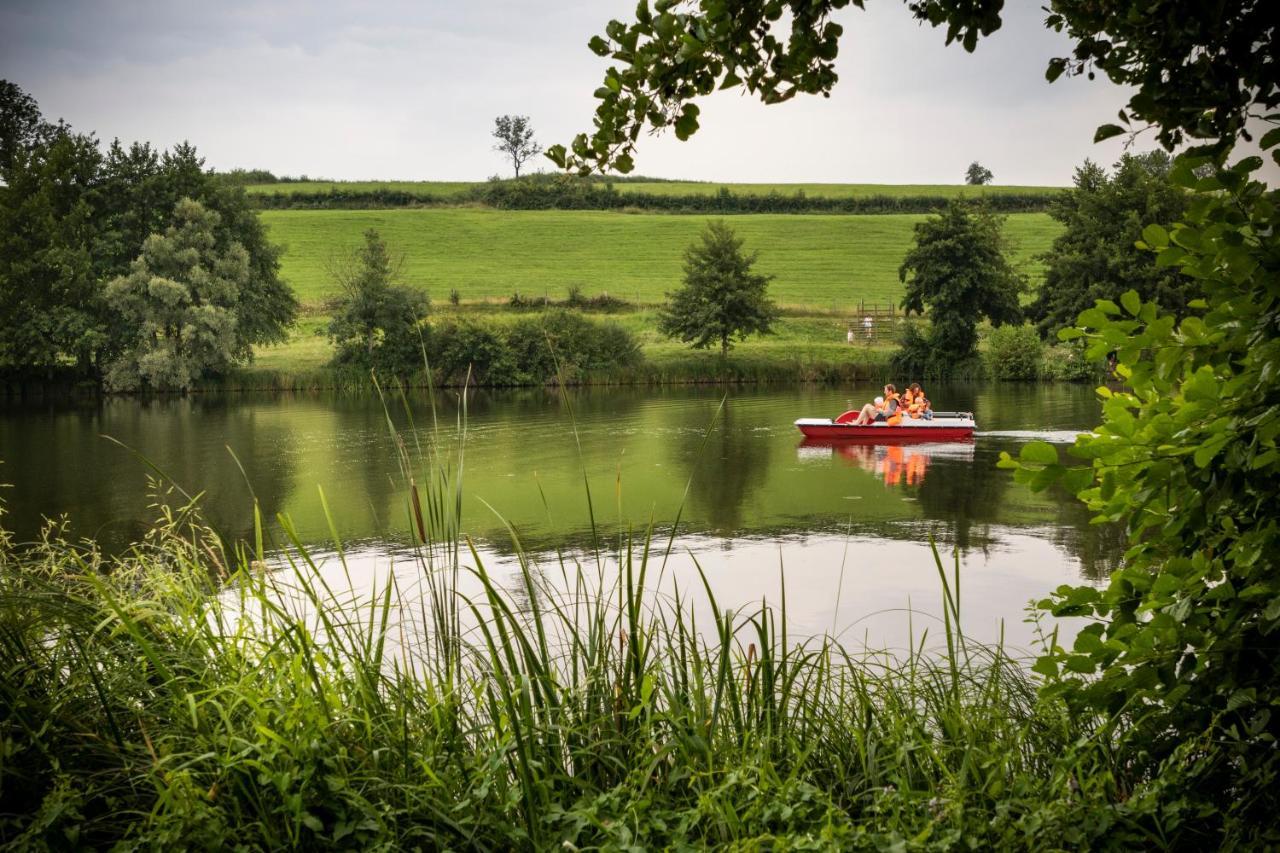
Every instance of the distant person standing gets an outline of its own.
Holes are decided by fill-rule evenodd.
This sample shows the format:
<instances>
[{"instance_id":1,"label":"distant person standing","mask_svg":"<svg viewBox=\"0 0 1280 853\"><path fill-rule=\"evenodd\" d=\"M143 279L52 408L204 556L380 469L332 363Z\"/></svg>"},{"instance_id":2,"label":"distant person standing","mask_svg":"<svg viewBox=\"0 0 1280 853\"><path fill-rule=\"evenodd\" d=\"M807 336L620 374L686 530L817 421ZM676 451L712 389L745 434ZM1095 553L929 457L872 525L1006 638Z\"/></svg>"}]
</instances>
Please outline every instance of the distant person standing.
<instances>
[{"instance_id":1,"label":"distant person standing","mask_svg":"<svg viewBox=\"0 0 1280 853\"><path fill-rule=\"evenodd\" d=\"M863 321L863 327L865 334L867 343L870 344L873 339L873 319L869 316L864 316Z\"/></svg>"},{"instance_id":2,"label":"distant person standing","mask_svg":"<svg viewBox=\"0 0 1280 853\"><path fill-rule=\"evenodd\" d=\"M848 344L852 345L854 342L854 331L851 325L847 330L847 334L846 339Z\"/></svg>"}]
</instances>

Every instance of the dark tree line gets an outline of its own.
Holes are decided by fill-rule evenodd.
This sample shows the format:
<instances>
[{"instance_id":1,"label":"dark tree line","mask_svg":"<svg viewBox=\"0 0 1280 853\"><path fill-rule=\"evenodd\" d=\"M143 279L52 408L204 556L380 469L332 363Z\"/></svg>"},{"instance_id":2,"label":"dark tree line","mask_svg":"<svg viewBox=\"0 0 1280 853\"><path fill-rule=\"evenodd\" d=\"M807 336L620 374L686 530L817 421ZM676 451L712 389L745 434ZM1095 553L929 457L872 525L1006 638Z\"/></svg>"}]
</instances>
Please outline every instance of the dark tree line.
<instances>
[{"instance_id":1,"label":"dark tree line","mask_svg":"<svg viewBox=\"0 0 1280 853\"><path fill-rule=\"evenodd\" d=\"M763 213L812 214L816 213L851 214L934 213L946 208L951 198L939 195L874 195L855 197L835 197L795 193L743 193L724 188L713 194L685 193L674 187L670 192L620 192L608 181L560 175L534 175L515 180L490 181L461 194L445 195L422 191L382 188L366 189L332 188L325 192L289 191L287 183L279 183L280 189L250 196L255 206L264 209L350 209L449 206L469 203L510 210L647 210L676 213L721 215ZM1058 194L1056 190L985 194L983 198L991 209L1004 213L1043 212L1049 209Z\"/></svg>"},{"instance_id":2,"label":"dark tree line","mask_svg":"<svg viewBox=\"0 0 1280 853\"><path fill-rule=\"evenodd\" d=\"M104 148L92 133L80 133L64 122L46 122L34 100L11 82L0 81L0 300L0 371L12 376L101 382L139 342L138 318L118 309L107 296L109 282L134 272L148 238L174 226L179 203L185 199L201 205L210 234L209 258L244 255L245 272L234 277L238 285L223 306L231 312L219 346L238 363L250 358L252 345L282 340L297 311L295 297L279 276L279 255L241 189L211 176L193 146L185 142L163 152L142 141L126 145L117 140ZM199 289L182 282L172 296L194 310L201 308ZM197 263L189 272L199 278L211 272Z\"/></svg>"}]
</instances>

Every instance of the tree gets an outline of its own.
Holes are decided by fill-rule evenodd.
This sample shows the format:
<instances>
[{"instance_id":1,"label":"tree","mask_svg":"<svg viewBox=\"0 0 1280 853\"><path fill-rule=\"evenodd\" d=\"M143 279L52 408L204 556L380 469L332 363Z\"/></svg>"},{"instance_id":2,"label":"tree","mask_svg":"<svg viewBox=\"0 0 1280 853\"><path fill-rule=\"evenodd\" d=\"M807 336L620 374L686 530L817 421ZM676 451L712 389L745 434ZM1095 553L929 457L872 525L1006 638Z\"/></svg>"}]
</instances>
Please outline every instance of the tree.
<instances>
[{"instance_id":1,"label":"tree","mask_svg":"<svg viewBox=\"0 0 1280 853\"><path fill-rule=\"evenodd\" d=\"M777 315L776 305L767 298L767 286L772 277L751 272L757 257L756 253L747 254L742 251L743 242L722 220L707 223L698 243L691 244L685 251L684 286L668 296L668 303L659 314L659 331L699 349L719 343L722 356L726 355L735 337L741 340L752 334L768 334Z\"/></svg>"},{"instance_id":2,"label":"tree","mask_svg":"<svg viewBox=\"0 0 1280 853\"><path fill-rule=\"evenodd\" d=\"M1276 823L1280 690L1280 560L1275 508L1280 502L1280 338L1277 334L1275 284L1280 278L1280 193L1248 178L1261 162L1255 156L1204 180L1194 175L1197 158L1181 158L1171 175L1175 183L1196 191L1185 218L1171 229L1153 224L1144 229L1142 245L1162 265L1175 266L1197 283L1204 307L1178 320L1131 289L1081 313L1077 328L1062 330L1062 339L1085 337L1093 359L1113 352L1125 386L1106 391L1101 425L1078 438L1070 454L1085 464L1073 467L1050 445L1035 442L1001 463L1036 490L1059 484L1080 495L1098 519L1124 525L1130 548L1106 587L1062 587L1039 605L1059 617L1083 617L1089 621L1069 648L1054 645L1034 667L1047 678L1045 692L1075 715L1101 719L1120 740L1115 762L1125 788L1158 779L1133 799L1163 823L1163 831L1193 848L1198 840L1223 849L1265 849L1280 843ZM1280 134L1272 130L1264 146L1280 146Z\"/></svg>"},{"instance_id":3,"label":"tree","mask_svg":"<svg viewBox=\"0 0 1280 853\"><path fill-rule=\"evenodd\" d=\"M494 150L504 154L510 159L514 169L515 177L519 177L521 167L529 160L541 152L541 147L534 139L534 133L529 118L525 116L502 115L495 119L495 128L492 135L497 141Z\"/></svg>"},{"instance_id":4,"label":"tree","mask_svg":"<svg viewBox=\"0 0 1280 853\"><path fill-rule=\"evenodd\" d=\"M905 256L899 270L899 278L907 285L902 305L908 312L925 313L926 307L932 324L928 338L929 349L940 359L953 363L968 359L976 353L978 322L985 317L997 325L1021 320L1019 295L1025 288L1025 282L1012 268L1005 255L1006 243L1002 233L1003 219L984 208L956 198L941 213L915 225L915 244Z\"/></svg>"},{"instance_id":5,"label":"tree","mask_svg":"<svg viewBox=\"0 0 1280 853\"><path fill-rule=\"evenodd\" d=\"M8 80L0 80L0 178L8 183L8 173L20 152L29 151L39 142L46 141L57 131L56 127L45 122L35 99Z\"/></svg>"},{"instance_id":6,"label":"tree","mask_svg":"<svg viewBox=\"0 0 1280 853\"><path fill-rule=\"evenodd\" d=\"M1120 294L1132 288L1146 301L1153 301L1181 316L1185 313L1194 283L1175 266L1157 266L1151 262L1150 253L1135 247L1146 225L1176 222L1186 211L1187 192L1170 181L1171 159L1159 150L1145 154L1124 154L1110 175L1089 160L1074 173L1074 188L1056 199L1049 213L1065 227L1043 259L1046 265L1045 281L1027 312L1044 336L1075 323L1079 313L1093 306L1098 299L1118 299Z\"/></svg>"},{"instance_id":7,"label":"tree","mask_svg":"<svg viewBox=\"0 0 1280 853\"><path fill-rule=\"evenodd\" d=\"M214 233L219 252L238 244L249 256L250 276L236 303L237 358L250 358L253 345L281 341L297 312L296 298L279 276L279 249L273 246L242 188L229 186L207 173L194 147L184 142L163 153L142 142L125 147L117 139L102 153L94 136L74 133L68 124L44 122L34 101L11 84L0 84L0 111L7 154L0 189L0 367L27 373L74 369L79 378L101 380L106 366L133 345L135 330L105 304L105 284L129 273L149 236L167 229L180 199L193 199L217 215Z\"/></svg>"},{"instance_id":8,"label":"tree","mask_svg":"<svg viewBox=\"0 0 1280 853\"><path fill-rule=\"evenodd\" d=\"M988 184L993 180L993 175L991 171L975 161L968 166L965 179L967 184L976 186Z\"/></svg>"},{"instance_id":9,"label":"tree","mask_svg":"<svg viewBox=\"0 0 1280 853\"><path fill-rule=\"evenodd\" d=\"M202 376L221 373L247 356L248 348L237 329L237 304L250 279L249 253L237 242L221 249L214 234L220 217L196 201L183 198L175 208L171 225L162 233L148 237L129 274L115 278L107 286L105 296L108 306L119 315L122 327L130 330L119 352L106 367L106 386L112 390L188 390Z\"/></svg>"},{"instance_id":10,"label":"tree","mask_svg":"<svg viewBox=\"0 0 1280 853\"><path fill-rule=\"evenodd\" d=\"M98 226L95 198L102 159L95 139L61 128L49 138L36 140L30 148L16 147L4 174L5 184L0 190L0 367L19 372L49 373L76 363L86 372L108 336L96 259Z\"/></svg>"},{"instance_id":11,"label":"tree","mask_svg":"<svg viewBox=\"0 0 1280 853\"><path fill-rule=\"evenodd\" d=\"M364 233L365 244L350 254L331 263L330 273L344 294L337 304L327 332L337 348L335 363L387 375L403 376L422 366L422 323L428 314L429 302L426 294L413 288L396 284L403 263L393 260L386 244L374 228Z\"/></svg>"}]
</instances>

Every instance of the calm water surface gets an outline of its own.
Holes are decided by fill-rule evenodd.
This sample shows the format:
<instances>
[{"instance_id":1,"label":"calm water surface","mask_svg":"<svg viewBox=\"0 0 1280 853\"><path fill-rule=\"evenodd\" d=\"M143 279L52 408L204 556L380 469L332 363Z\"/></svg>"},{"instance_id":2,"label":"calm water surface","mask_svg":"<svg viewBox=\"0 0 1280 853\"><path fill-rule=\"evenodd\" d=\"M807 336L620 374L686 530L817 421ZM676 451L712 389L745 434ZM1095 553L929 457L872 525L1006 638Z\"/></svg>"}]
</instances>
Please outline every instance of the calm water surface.
<instances>
[{"instance_id":1,"label":"calm water surface","mask_svg":"<svg viewBox=\"0 0 1280 853\"><path fill-rule=\"evenodd\" d=\"M465 442L463 528L473 536L494 573L514 573L511 527L529 552L582 554L595 535L608 541L653 523L665 544L679 515L669 577L683 584L696 584L696 559L724 605L779 599L782 574L796 630L850 632L890 644L904 642L903 608L938 613L938 577L927 541L933 536L947 559L960 558L966 628L988 639L1003 630L1013 643L1030 643L1033 629L1022 622L1025 604L1061 583L1105 578L1121 548L1115 531L1089 525L1087 512L1065 493L1033 494L995 466L999 453L1036 438L1065 443L1097 422L1099 407L1088 387L961 384L929 389L937 408L974 410L980 431L972 444L873 447L808 445L791 424L796 417L830 416L866 401L876 388L710 389L597 389L572 392L567 402L555 391L482 392L469 396ZM11 407L0 410L0 482L8 483L6 524L23 540L36 537L45 518L66 516L72 537L93 537L113 549L135 540L156 516L148 462L202 502L208 519L231 539L251 537L253 495L268 518L287 515L303 541L323 553L333 545L320 494L361 572L400 571L410 538L403 477L383 406L376 399L319 395L106 401L83 406ZM434 415L425 395L390 414L411 457L435 440L457 449L458 395L442 393Z\"/></svg>"}]
</instances>

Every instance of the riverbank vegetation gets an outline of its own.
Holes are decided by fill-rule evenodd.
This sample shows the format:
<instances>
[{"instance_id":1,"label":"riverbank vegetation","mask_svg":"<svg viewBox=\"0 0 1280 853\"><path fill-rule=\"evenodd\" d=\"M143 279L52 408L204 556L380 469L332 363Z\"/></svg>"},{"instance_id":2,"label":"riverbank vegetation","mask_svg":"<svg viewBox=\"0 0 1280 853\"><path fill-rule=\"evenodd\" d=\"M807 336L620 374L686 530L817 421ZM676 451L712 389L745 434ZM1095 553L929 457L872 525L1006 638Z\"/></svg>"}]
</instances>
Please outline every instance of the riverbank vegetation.
<instances>
[{"instance_id":1,"label":"riverbank vegetation","mask_svg":"<svg viewBox=\"0 0 1280 853\"><path fill-rule=\"evenodd\" d=\"M6 664L0 840L22 847L141 845L146 846L534 847L755 845L779 842L814 848L973 844L1022 846L1042 834L1080 845L1102 836L1135 844L1151 836L1140 812L1121 804L1108 746L1055 706L1039 703L1026 671L1000 649L973 645L958 632L959 590L948 567L939 583L952 584L941 626L921 633L908 653L897 656L788 635L785 608L722 611L711 598L702 622L689 604L701 590L679 590L655 600L641 590L662 570L662 547L642 531L561 565L525 555L515 583L491 576L450 527L453 486L436 470L421 493L404 484L407 511L426 540L415 559L418 595L390 573L358 602L293 547L281 573L260 570L261 546L228 550L188 506L175 506L135 552L115 561L54 541L24 549L0 538L0 644Z\"/></svg>"}]
</instances>

